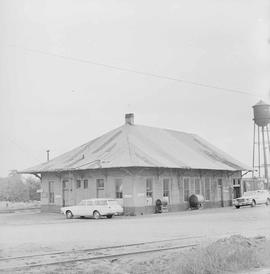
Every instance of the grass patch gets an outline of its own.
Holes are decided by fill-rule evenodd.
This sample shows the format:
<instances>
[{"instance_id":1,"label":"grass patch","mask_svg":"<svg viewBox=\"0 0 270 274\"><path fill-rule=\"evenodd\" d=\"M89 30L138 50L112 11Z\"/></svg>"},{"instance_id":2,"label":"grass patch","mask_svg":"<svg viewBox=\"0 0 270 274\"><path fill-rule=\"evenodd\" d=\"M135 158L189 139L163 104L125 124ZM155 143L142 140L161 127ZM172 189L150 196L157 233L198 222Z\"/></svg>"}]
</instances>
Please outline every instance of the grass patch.
<instances>
[{"instance_id":1,"label":"grass patch","mask_svg":"<svg viewBox=\"0 0 270 274\"><path fill-rule=\"evenodd\" d=\"M184 255L184 259L177 263L173 269L175 273L192 274L214 274L230 272L236 273L235 272L247 270L262 267L269 266L270 260L270 243L266 239L261 237L252 239L243 237L239 235L236 235L229 238L219 240L207 247L191 251Z\"/></svg>"},{"instance_id":2,"label":"grass patch","mask_svg":"<svg viewBox=\"0 0 270 274\"><path fill-rule=\"evenodd\" d=\"M132 268L122 273L130 273L134 274L141 273L164 273L195 274L210 274L235 273L240 271L251 270L257 268L270 266L270 241L267 241L265 237L247 238L240 235L235 235L230 237L219 240L206 247L197 248L184 252L176 252L169 255L165 255L149 260L142 261L132 266Z\"/></svg>"}]
</instances>

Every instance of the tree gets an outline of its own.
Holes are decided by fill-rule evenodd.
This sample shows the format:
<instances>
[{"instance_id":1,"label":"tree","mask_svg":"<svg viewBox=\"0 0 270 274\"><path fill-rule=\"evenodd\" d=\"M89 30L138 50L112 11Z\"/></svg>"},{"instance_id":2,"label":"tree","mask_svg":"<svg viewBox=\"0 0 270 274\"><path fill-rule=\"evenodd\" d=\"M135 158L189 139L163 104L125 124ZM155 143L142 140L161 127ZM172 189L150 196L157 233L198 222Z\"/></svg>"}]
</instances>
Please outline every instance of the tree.
<instances>
[{"instance_id":1,"label":"tree","mask_svg":"<svg viewBox=\"0 0 270 274\"><path fill-rule=\"evenodd\" d=\"M37 190L40 189L40 180L32 176L23 177L22 175L18 174L16 170L12 170L7 178L0 178L0 200L5 201L18 201L16 202L23 201L36 200L40 200L40 193L37 193Z\"/></svg>"},{"instance_id":2,"label":"tree","mask_svg":"<svg viewBox=\"0 0 270 274\"><path fill-rule=\"evenodd\" d=\"M34 177L34 176L30 176L25 179L25 183L28 189L29 195L29 199L32 200L40 200L40 193L37 192L37 190L41 188L40 180Z\"/></svg>"}]
</instances>

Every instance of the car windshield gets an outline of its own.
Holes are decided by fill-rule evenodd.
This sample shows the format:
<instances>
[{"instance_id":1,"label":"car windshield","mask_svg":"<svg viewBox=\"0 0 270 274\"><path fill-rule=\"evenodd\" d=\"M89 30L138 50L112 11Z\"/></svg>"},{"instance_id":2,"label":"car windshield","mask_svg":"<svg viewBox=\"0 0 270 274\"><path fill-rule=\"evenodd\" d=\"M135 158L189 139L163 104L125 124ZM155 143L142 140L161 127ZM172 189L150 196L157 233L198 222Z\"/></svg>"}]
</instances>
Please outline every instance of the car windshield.
<instances>
[{"instance_id":1,"label":"car windshield","mask_svg":"<svg viewBox=\"0 0 270 274\"><path fill-rule=\"evenodd\" d=\"M108 205L115 206L115 205L119 205L117 201L115 200L108 200Z\"/></svg>"},{"instance_id":2,"label":"car windshield","mask_svg":"<svg viewBox=\"0 0 270 274\"><path fill-rule=\"evenodd\" d=\"M255 195L255 192L253 191L246 191L248 192L244 192L243 196L245 197Z\"/></svg>"},{"instance_id":3,"label":"car windshield","mask_svg":"<svg viewBox=\"0 0 270 274\"><path fill-rule=\"evenodd\" d=\"M257 193L260 194L268 194L268 191L266 190L258 190Z\"/></svg>"}]
</instances>

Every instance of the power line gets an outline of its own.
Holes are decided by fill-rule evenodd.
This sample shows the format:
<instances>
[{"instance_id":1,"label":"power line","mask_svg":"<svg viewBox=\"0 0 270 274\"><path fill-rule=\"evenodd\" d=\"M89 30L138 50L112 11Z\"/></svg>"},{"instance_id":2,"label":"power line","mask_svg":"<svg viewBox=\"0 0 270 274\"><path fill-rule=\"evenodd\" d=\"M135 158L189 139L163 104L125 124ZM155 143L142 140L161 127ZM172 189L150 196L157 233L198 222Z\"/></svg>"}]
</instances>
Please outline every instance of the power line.
<instances>
[{"instance_id":1,"label":"power line","mask_svg":"<svg viewBox=\"0 0 270 274\"><path fill-rule=\"evenodd\" d=\"M22 49L29 52L38 53L44 55L51 56L67 60L70 60L76 62L85 63L93 65L111 69L112 70L116 70L126 72L133 73L145 76L149 76L155 78L164 79L192 85L202 87L210 88L223 91L251 96L258 97L256 94L250 91L246 91L238 89L221 87L221 86L207 84L195 81L191 81L179 78L162 75L153 73L140 71L129 68L116 66L103 63L101 63L90 60L67 56L59 54L33 49L22 47L15 45L8 45L11 47Z\"/></svg>"},{"instance_id":2,"label":"power line","mask_svg":"<svg viewBox=\"0 0 270 274\"><path fill-rule=\"evenodd\" d=\"M37 160L35 161L40 161L39 157L36 156L38 155L35 155L32 153L26 148L24 148L12 139L13 138L8 137L7 139L8 141L16 146L25 154L26 153L28 155L33 156L30 158Z\"/></svg>"}]
</instances>

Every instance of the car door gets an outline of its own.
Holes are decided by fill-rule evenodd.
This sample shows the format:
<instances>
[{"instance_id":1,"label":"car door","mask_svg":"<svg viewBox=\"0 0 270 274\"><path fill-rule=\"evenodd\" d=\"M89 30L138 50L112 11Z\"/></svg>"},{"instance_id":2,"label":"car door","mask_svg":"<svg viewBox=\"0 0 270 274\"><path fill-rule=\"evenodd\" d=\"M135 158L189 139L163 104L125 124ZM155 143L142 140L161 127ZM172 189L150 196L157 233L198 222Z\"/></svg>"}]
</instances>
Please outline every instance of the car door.
<instances>
[{"instance_id":1,"label":"car door","mask_svg":"<svg viewBox=\"0 0 270 274\"><path fill-rule=\"evenodd\" d=\"M87 203L85 216L91 216L93 215L95 202L92 200L88 200Z\"/></svg>"},{"instance_id":2,"label":"car door","mask_svg":"<svg viewBox=\"0 0 270 274\"><path fill-rule=\"evenodd\" d=\"M100 214L102 215L106 215L108 213L108 209L107 200L96 200L96 210L99 211Z\"/></svg>"},{"instance_id":3,"label":"car door","mask_svg":"<svg viewBox=\"0 0 270 274\"><path fill-rule=\"evenodd\" d=\"M267 192L265 191L261 191L261 203L265 204L267 200Z\"/></svg>"},{"instance_id":4,"label":"car door","mask_svg":"<svg viewBox=\"0 0 270 274\"><path fill-rule=\"evenodd\" d=\"M265 196L263 192L261 191L256 191L256 200L257 204L261 204L265 202L264 199L265 201L265 197L263 196Z\"/></svg>"},{"instance_id":5,"label":"car door","mask_svg":"<svg viewBox=\"0 0 270 274\"><path fill-rule=\"evenodd\" d=\"M257 206L258 205L262 203L261 201L262 199L260 192L256 191L255 194L255 198Z\"/></svg>"},{"instance_id":6,"label":"car door","mask_svg":"<svg viewBox=\"0 0 270 274\"><path fill-rule=\"evenodd\" d=\"M86 204L86 200L85 202L84 200L79 203L79 204L74 207L75 209L76 207L75 212L76 212L75 214L79 216L84 216Z\"/></svg>"}]
</instances>

